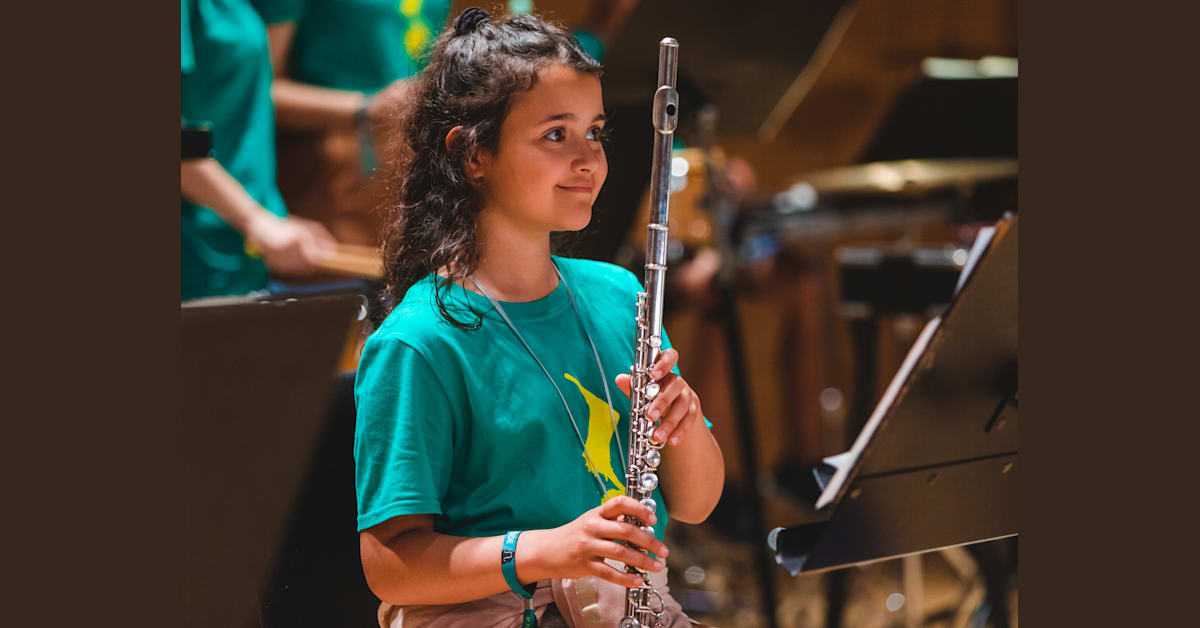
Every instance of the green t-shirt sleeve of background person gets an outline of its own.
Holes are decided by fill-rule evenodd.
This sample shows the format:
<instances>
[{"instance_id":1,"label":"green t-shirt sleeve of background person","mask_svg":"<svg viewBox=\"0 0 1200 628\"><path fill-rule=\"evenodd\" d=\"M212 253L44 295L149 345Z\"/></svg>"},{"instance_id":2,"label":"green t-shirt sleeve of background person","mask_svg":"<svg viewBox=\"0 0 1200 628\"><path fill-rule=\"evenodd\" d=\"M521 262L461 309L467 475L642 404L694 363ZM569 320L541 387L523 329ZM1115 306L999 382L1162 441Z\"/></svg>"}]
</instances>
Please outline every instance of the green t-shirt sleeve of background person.
<instances>
[{"instance_id":1,"label":"green t-shirt sleeve of background person","mask_svg":"<svg viewBox=\"0 0 1200 628\"><path fill-rule=\"evenodd\" d=\"M387 87L396 80L417 75L425 65L430 48L448 20L451 0L301 0L294 0L302 3L298 13L291 17L296 23L288 64L289 76L298 81L319 86L373 94ZM271 18L288 13L265 8L259 10L269 24L281 20ZM264 3L283 3L289 0L255 0Z\"/></svg>"},{"instance_id":2,"label":"green t-shirt sleeve of background person","mask_svg":"<svg viewBox=\"0 0 1200 628\"><path fill-rule=\"evenodd\" d=\"M192 71L195 64L193 46L191 36L189 9L190 9L188 0L181 0L181 29L180 33L181 45L181 56L180 60L181 74L186 74Z\"/></svg>"},{"instance_id":3,"label":"green t-shirt sleeve of background person","mask_svg":"<svg viewBox=\"0 0 1200 628\"><path fill-rule=\"evenodd\" d=\"M363 530L399 515L442 514L454 459L453 440L456 413L433 369L417 350L399 339L372 335L364 347L356 384L357 420L354 448L358 505L358 529Z\"/></svg>"},{"instance_id":4,"label":"green t-shirt sleeve of background person","mask_svg":"<svg viewBox=\"0 0 1200 628\"><path fill-rule=\"evenodd\" d=\"M266 24L271 25L298 20L304 9L305 0L252 0L253 6Z\"/></svg>"}]
</instances>

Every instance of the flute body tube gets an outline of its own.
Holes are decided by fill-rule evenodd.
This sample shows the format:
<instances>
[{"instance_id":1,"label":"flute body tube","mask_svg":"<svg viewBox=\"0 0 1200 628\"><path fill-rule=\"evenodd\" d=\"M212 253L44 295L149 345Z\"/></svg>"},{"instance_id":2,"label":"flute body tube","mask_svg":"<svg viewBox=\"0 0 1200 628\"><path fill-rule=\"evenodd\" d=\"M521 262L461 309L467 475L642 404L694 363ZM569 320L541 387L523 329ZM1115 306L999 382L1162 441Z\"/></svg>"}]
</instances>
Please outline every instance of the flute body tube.
<instances>
[{"instance_id":1,"label":"flute body tube","mask_svg":"<svg viewBox=\"0 0 1200 628\"><path fill-rule=\"evenodd\" d=\"M626 494L653 510L657 507L652 495L659 482L657 470L662 459L661 450L665 443L655 442L652 437L656 425L647 415L648 406L659 393L659 385L650 378L650 370L660 354L668 236L670 178L673 138L678 119L678 94L676 90L678 43L671 37L660 40L657 87L653 95L652 124L654 130L651 181L651 207L646 244L644 290L637 295L635 362L631 374L631 409L629 425L629 453L626 469ZM628 565L626 571L642 575L642 585L626 589L625 612L618 628L658 628L663 625L664 605L660 594L651 586L648 574ZM629 518L628 522L654 533L644 522Z\"/></svg>"}]
</instances>

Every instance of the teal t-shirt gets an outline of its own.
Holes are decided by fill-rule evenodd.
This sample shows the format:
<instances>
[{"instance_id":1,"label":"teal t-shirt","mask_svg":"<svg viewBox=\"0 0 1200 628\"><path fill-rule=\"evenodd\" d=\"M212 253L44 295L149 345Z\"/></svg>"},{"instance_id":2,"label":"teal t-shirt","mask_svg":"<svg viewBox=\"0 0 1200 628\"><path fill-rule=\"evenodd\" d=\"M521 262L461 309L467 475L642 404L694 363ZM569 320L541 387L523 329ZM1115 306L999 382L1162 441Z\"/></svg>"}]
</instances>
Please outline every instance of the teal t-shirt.
<instances>
[{"instance_id":1,"label":"teal t-shirt","mask_svg":"<svg viewBox=\"0 0 1200 628\"><path fill-rule=\"evenodd\" d=\"M433 300L433 275L416 283L364 345L356 381L357 418L355 448L359 531L400 515L433 514L437 532L459 536L493 536L512 530L541 529L561 526L601 503L602 497L561 401L545 375L485 297L453 285L443 295L458 320L476 321L466 305L483 314L482 327L473 331L459 330L441 317ZM549 295L531 302L501 304L553 376L571 406L591 460L602 477L607 497L624 494L625 464L618 454L617 437L624 452L628 452L629 399L614 385L615 375L628 371L634 360L635 297L642 285L632 273L618 266L589 260L555 257L599 352L604 371L600 374L562 282ZM658 507L657 537L663 539L669 516L660 488L655 490ZM613 408L606 403L603 382L608 382ZM671 346L664 330L664 348ZM617 413L615 431L611 411Z\"/></svg>"},{"instance_id":2,"label":"teal t-shirt","mask_svg":"<svg viewBox=\"0 0 1200 628\"><path fill-rule=\"evenodd\" d=\"M265 25L247 0L181 0L181 118L188 123L211 123L214 158L244 187L248 194L269 211L282 217L288 213L275 181L274 115L270 92L272 76ZM183 200L181 204L181 298L188 299L209 296L240 294L267 287L268 272L261 259L247 255L243 236L208 208Z\"/></svg>"},{"instance_id":3,"label":"teal t-shirt","mask_svg":"<svg viewBox=\"0 0 1200 628\"><path fill-rule=\"evenodd\" d=\"M288 62L288 75L298 81L325 87L373 93L386 87L396 80L416 75L424 66L427 54L436 38L445 26L450 10L450 0L255 0L268 24L296 21Z\"/></svg>"}]
</instances>

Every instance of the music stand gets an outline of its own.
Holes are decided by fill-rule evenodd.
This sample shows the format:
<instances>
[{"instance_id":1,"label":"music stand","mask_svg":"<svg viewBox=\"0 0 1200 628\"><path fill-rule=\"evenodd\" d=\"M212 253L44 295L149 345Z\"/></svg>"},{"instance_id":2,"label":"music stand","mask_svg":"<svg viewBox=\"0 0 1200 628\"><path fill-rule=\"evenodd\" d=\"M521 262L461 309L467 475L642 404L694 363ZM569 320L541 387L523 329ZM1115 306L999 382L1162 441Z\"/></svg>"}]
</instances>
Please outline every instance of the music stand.
<instances>
[{"instance_id":1,"label":"music stand","mask_svg":"<svg viewBox=\"0 0 1200 628\"><path fill-rule=\"evenodd\" d=\"M340 356L356 318L363 316L364 298L351 294L300 299L260 300L253 297L210 299L184 303L181 308L181 418L178 444L184 463L183 493L186 511L182 540L186 601L184 626L260 626L261 597L280 546L285 525L322 429Z\"/></svg>"},{"instance_id":2,"label":"music stand","mask_svg":"<svg viewBox=\"0 0 1200 628\"><path fill-rule=\"evenodd\" d=\"M1017 392L1017 218L1002 220L986 248L979 247L963 272L965 281L946 312L925 327L850 450L829 458L813 472L817 517L797 525L773 530L767 538L777 562L793 575L818 572L1018 534L1016 494L1019 423Z\"/></svg>"}]
</instances>

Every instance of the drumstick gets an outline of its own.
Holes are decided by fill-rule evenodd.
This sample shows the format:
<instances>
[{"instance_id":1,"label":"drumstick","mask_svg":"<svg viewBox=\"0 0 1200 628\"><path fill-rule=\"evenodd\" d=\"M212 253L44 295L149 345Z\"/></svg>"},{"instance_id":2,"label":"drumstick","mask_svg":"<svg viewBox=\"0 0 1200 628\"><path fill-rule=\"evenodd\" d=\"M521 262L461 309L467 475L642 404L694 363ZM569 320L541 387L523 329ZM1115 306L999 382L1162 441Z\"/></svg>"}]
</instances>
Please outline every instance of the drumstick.
<instances>
[{"instance_id":1,"label":"drumstick","mask_svg":"<svg viewBox=\"0 0 1200 628\"><path fill-rule=\"evenodd\" d=\"M381 253L378 247L364 245L345 243L337 243L338 251L366 258L379 258Z\"/></svg>"},{"instance_id":2,"label":"drumstick","mask_svg":"<svg viewBox=\"0 0 1200 628\"><path fill-rule=\"evenodd\" d=\"M382 261L379 250L373 247L339 243L334 254L318 263L318 266L321 270L337 274L379 280L383 279Z\"/></svg>"}]
</instances>

